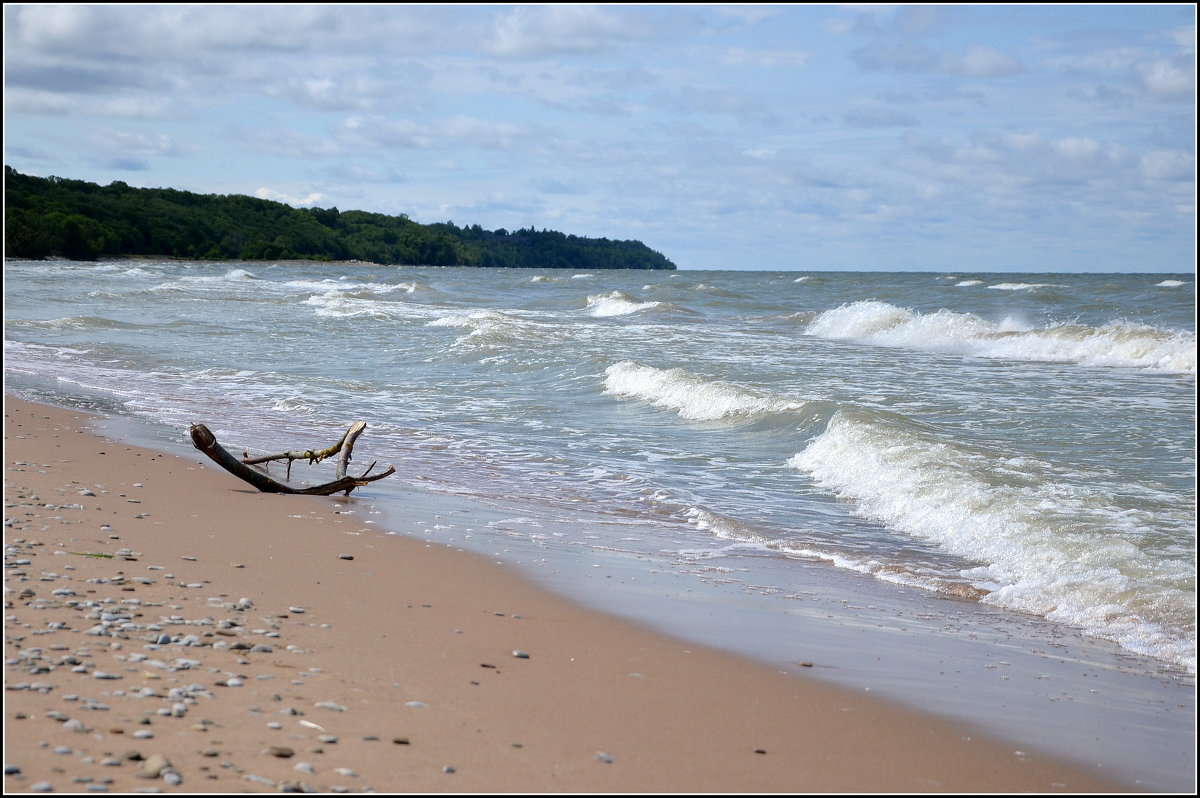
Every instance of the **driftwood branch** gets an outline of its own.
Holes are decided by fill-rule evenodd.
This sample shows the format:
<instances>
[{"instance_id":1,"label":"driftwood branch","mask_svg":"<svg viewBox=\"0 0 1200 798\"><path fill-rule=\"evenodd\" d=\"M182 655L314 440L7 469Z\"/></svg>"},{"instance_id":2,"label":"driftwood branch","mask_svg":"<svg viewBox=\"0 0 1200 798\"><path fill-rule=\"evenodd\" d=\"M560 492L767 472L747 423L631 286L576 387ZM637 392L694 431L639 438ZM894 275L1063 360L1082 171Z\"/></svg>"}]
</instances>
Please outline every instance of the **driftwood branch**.
<instances>
[{"instance_id":1,"label":"driftwood branch","mask_svg":"<svg viewBox=\"0 0 1200 798\"><path fill-rule=\"evenodd\" d=\"M194 445L220 466L262 492L291 494L328 495L344 491L347 496L355 488L383 478L395 472L395 468L390 466L385 472L371 476L366 475L374 468L375 462L358 478L346 474L355 440L365 430L366 422L359 421L351 426L336 445L319 452L309 450L299 453L291 451L262 457L238 459L221 446L208 428L202 424L191 425L190 434ZM335 481L306 488L296 488L275 480L265 473L250 466L274 460L287 460L289 478L291 461L303 459L315 463L340 452Z\"/></svg>"}]
</instances>

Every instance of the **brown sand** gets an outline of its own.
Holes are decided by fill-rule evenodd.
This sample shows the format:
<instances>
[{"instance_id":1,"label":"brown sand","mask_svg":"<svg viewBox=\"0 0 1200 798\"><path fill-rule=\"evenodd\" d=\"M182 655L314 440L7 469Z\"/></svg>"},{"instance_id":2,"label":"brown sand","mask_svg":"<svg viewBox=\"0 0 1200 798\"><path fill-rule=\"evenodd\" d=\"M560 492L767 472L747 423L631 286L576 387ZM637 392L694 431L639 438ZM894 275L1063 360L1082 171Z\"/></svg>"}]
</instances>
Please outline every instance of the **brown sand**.
<instances>
[{"instance_id":1,"label":"brown sand","mask_svg":"<svg viewBox=\"0 0 1200 798\"><path fill-rule=\"evenodd\" d=\"M923 716L823 683L801 666L790 673L670 639L546 594L490 560L378 531L338 512L338 499L263 495L203 460L169 456L98 438L82 414L5 398L5 742L6 792L35 790L128 792L153 787L167 792L322 791L439 792L985 792L1120 791L1125 788L1083 768L1015 750L944 720Z\"/></svg>"}]
</instances>

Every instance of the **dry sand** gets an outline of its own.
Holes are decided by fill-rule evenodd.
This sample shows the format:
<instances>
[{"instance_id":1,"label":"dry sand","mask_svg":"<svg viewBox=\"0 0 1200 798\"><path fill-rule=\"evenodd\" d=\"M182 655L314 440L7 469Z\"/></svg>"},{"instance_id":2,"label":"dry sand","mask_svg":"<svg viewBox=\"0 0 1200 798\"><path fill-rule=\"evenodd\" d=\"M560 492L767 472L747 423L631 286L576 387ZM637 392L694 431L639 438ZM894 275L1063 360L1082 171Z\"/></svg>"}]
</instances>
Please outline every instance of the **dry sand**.
<instances>
[{"instance_id":1,"label":"dry sand","mask_svg":"<svg viewBox=\"0 0 1200 798\"><path fill-rule=\"evenodd\" d=\"M5 398L5 792L56 791L270 792L275 791L480 792L1115 792L1125 788L1087 770L990 741L958 725L895 707L822 682L798 664L790 673L667 638L540 591L491 560L379 531L339 512L339 499L260 494L203 459L174 457L102 439L89 431L83 414Z\"/></svg>"}]
</instances>

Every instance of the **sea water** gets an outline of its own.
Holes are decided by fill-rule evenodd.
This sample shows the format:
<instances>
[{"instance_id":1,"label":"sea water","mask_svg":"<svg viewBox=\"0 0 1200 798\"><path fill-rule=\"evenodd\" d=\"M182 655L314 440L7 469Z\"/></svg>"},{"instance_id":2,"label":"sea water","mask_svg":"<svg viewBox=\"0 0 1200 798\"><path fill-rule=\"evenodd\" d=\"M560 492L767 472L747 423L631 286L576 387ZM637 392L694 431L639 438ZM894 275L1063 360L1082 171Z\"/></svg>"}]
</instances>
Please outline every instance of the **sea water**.
<instances>
[{"instance_id":1,"label":"sea water","mask_svg":"<svg viewBox=\"0 0 1200 798\"><path fill-rule=\"evenodd\" d=\"M719 646L735 638L739 614L754 615L755 656L794 655L787 628L772 629L770 618L801 615L828 599L829 579L887 602L915 602L907 617L936 635L969 607L982 631L1016 624L1050 640L1063 635L1109 650L1159 679L1190 686L1196 667L1195 281L1191 275L627 271L595 272L394 267L362 263L8 262L5 266L5 374L7 389L25 397L116 413L182 441L191 422L205 422L223 444L256 454L330 445L354 419L368 422L355 459L396 465L397 475L356 491L357 509L383 529L482 551L548 574L557 589ZM442 496L440 517L408 514L415 494ZM709 597L666 606L659 584ZM589 587L588 568L607 569L623 587Z\"/></svg>"}]
</instances>

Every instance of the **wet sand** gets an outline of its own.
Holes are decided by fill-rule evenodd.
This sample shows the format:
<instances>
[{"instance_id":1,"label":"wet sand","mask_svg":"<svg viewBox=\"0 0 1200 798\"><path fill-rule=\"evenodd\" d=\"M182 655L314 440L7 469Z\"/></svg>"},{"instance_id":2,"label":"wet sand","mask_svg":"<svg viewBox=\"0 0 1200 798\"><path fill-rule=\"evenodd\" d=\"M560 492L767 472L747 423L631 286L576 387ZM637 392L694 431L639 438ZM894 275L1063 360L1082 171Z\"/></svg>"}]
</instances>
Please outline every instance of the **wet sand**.
<instances>
[{"instance_id":1,"label":"wet sand","mask_svg":"<svg viewBox=\"0 0 1200 798\"><path fill-rule=\"evenodd\" d=\"M679 641L584 608L537 588L493 560L382 532L345 513L338 499L260 494L204 460L167 455L96 437L83 414L5 398L5 739L6 791L213 792L329 791L430 792L1122 792L1105 774L986 739L970 728L913 712L822 682L800 663L787 671Z\"/></svg>"}]
</instances>

